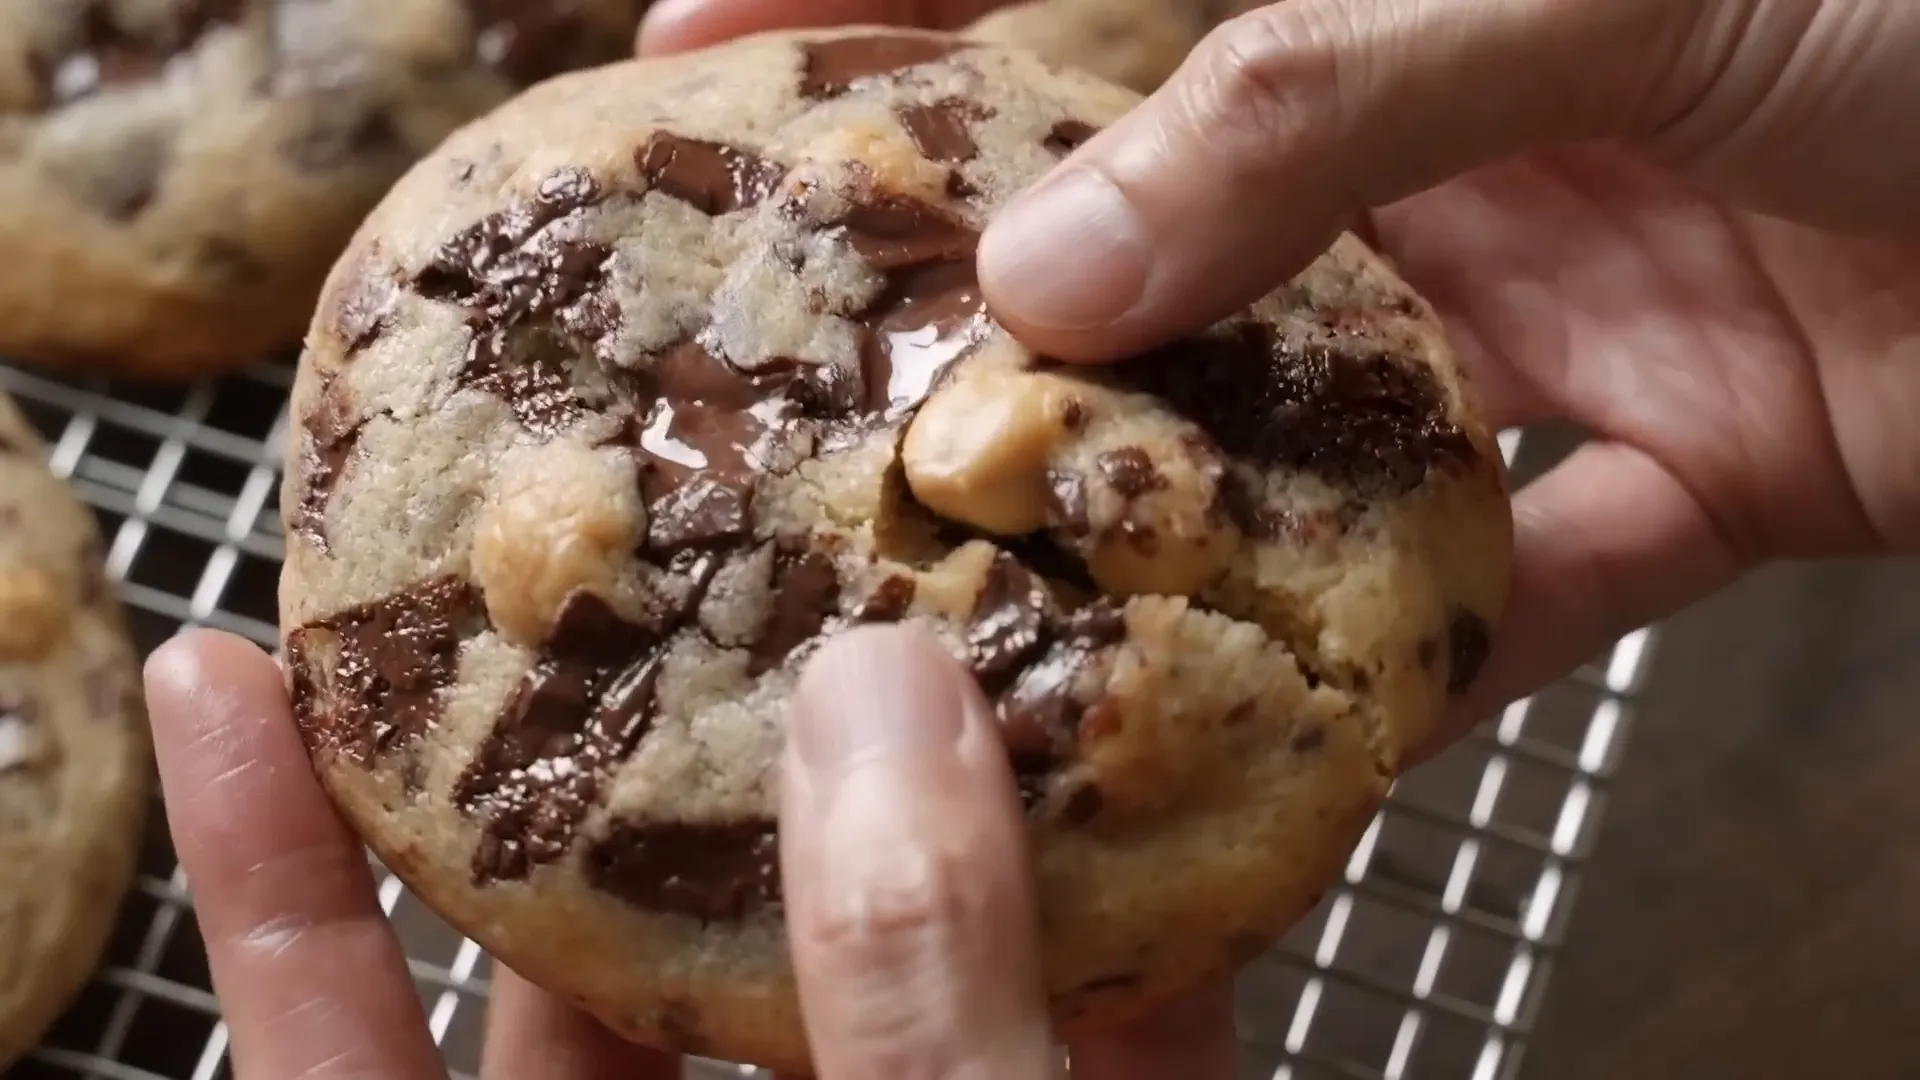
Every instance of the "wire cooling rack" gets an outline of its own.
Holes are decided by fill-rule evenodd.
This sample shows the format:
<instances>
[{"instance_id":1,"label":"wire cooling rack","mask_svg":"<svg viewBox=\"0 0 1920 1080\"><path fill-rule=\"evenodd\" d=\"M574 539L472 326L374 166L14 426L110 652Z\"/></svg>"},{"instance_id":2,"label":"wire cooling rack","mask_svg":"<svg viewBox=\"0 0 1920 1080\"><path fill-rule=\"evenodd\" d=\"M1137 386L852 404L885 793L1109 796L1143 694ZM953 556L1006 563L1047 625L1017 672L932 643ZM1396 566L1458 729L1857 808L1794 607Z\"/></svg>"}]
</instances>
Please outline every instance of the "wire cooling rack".
<instances>
[{"instance_id":1,"label":"wire cooling rack","mask_svg":"<svg viewBox=\"0 0 1920 1080\"><path fill-rule=\"evenodd\" d=\"M1573 903L1578 873L1592 845L1652 639L1644 630L1622 639L1605 659L1532 699L1516 704L1476 736L1404 779L1353 855L1342 886L1277 950L1243 973L1238 1004L1247 1080L1336 1077L1370 1080L1513 1080ZM48 438L52 465L99 512L109 560L144 651L188 625L217 627L272 644L281 535L276 509L291 367L282 361L224 379L169 389L68 381L0 364L0 379ZM209 1080L228 1077L227 1044L186 887L156 811L136 888L126 903L107 960L81 999L38 1050L8 1074L21 1080ZM476 1073L488 969L486 956L383 874L380 895L411 955L412 972L453 1075ZM1501 442L1519 481L1537 469L1532 438L1510 433ZM740 1075L736 1069L699 1063L697 1076Z\"/></svg>"}]
</instances>

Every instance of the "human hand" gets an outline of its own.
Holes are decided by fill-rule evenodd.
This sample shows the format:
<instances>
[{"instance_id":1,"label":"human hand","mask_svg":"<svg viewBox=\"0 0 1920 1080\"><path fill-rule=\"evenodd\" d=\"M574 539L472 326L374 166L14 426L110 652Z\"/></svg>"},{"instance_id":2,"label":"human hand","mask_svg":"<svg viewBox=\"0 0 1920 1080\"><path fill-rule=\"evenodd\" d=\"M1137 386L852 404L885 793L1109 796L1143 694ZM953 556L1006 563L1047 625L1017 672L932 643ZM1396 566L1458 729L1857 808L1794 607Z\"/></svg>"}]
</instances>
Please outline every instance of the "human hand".
<instances>
[{"instance_id":1,"label":"human hand","mask_svg":"<svg viewBox=\"0 0 1920 1080\"><path fill-rule=\"evenodd\" d=\"M1503 428L1564 419L1593 435L1574 456L1517 494L1515 589L1487 668L1459 705L1448 735L1555 678L1625 633L1708 595L1764 560L1920 550L1920 242L1920 132L1908 115L1920 95L1920 6L1823 0L1609 0L1286 0L1222 25L1148 103L1092 141L998 217L981 242L981 280L996 316L1039 351L1090 362L1126 355L1214 321L1296 272L1344 226L1366 234L1440 310L1491 420ZM792 19L779 0L672 0L657 7L642 49L668 51ZM981 3L842 0L808 8L808 18L959 24L978 15Z\"/></svg>"},{"instance_id":2,"label":"human hand","mask_svg":"<svg viewBox=\"0 0 1920 1080\"><path fill-rule=\"evenodd\" d=\"M900 1075L980 1075L999 1080L1051 1080L1057 1070L1039 976L1032 880L1012 777L992 714L970 678L936 645L911 630L875 627L851 631L827 645L811 664L793 701L782 787L781 840L788 926L818 1076L831 1080ZM147 664L147 692L169 825L193 895L214 984L230 1033L235 1075L248 1080L446 1076L399 943L381 910L364 848L337 816L310 769L275 662L252 644L228 635L195 631L161 647ZM494 965L481 1080L668 1080L681 1074L676 1059L623 1042L586 1015ZM1168 1075L1217 1080L1235 1075L1230 993L1220 987L1126 1030L1072 1043L1074 1080L1143 1080Z\"/></svg>"}]
</instances>

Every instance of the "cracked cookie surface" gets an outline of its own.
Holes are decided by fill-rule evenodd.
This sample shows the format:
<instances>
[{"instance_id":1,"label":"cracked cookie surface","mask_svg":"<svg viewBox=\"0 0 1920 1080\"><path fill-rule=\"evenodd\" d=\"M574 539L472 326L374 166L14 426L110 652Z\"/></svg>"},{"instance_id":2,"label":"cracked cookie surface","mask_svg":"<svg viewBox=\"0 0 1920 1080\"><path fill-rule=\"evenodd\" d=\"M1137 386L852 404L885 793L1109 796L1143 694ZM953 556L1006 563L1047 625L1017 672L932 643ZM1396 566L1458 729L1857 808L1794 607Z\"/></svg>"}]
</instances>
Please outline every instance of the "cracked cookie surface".
<instances>
[{"instance_id":1,"label":"cracked cookie surface","mask_svg":"<svg viewBox=\"0 0 1920 1080\"><path fill-rule=\"evenodd\" d=\"M119 608L103 572L94 516L43 466L43 446L12 402L0 394L0 1071L29 1049L77 993L98 961L133 873L148 792L148 736L131 647L124 636Z\"/></svg>"},{"instance_id":2,"label":"cracked cookie surface","mask_svg":"<svg viewBox=\"0 0 1920 1080\"><path fill-rule=\"evenodd\" d=\"M997 706L1035 841L1048 989L1063 1024L1100 1025L1131 1016L1267 947L1332 883L1410 746L1475 673L1505 590L1511 527L1500 460L1426 305L1350 237L1287 286L1205 334L1108 368L1067 368L1026 353L989 318L972 272L979 229L1010 196L1139 100L1130 92L999 45L913 32L861 29L757 37L683 58L627 64L551 81L463 130L409 174L369 219L329 279L296 383L282 512L290 540L280 603L295 714L321 777L348 818L419 895L515 969L652 1045L804 1071L805 1049L784 945L774 819L782 703L810 652L842 627L876 620L920 625L969 667Z\"/></svg>"},{"instance_id":3,"label":"cracked cookie surface","mask_svg":"<svg viewBox=\"0 0 1920 1080\"><path fill-rule=\"evenodd\" d=\"M0 5L0 245L10 256L0 267L0 356L134 376L181 376L245 364L297 342L326 272L361 219L405 169L454 128L501 103L519 88L557 72L627 58L644 0L12 0Z\"/></svg>"}]
</instances>

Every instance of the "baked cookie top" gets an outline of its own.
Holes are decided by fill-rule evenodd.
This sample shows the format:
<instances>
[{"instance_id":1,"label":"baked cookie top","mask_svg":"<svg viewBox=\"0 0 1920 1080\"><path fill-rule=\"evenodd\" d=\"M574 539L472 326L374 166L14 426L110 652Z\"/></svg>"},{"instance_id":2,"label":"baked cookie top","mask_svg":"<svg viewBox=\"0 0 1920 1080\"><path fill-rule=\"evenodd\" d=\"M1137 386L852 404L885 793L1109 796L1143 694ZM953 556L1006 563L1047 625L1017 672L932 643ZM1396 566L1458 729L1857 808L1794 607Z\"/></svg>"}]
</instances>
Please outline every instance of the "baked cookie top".
<instances>
[{"instance_id":1,"label":"baked cookie top","mask_svg":"<svg viewBox=\"0 0 1920 1080\"><path fill-rule=\"evenodd\" d=\"M0 249L0 355L142 375L176 375L247 362L297 341L325 273L362 217L405 168L455 128L542 77L629 56L643 0L12 0L0 5Z\"/></svg>"},{"instance_id":2,"label":"baked cookie top","mask_svg":"<svg viewBox=\"0 0 1920 1080\"><path fill-rule=\"evenodd\" d=\"M1350 237L1290 284L1207 333L1109 368L1067 368L1027 353L991 320L973 275L976 240L997 206L1138 100L1132 93L1017 50L947 36L862 28L751 39L681 58L620 65L550 81L455 135L388 195L330 276L297 377L282 513L290 540L281 600L294 713L323 778L348 817L421 896L507 962L644 1042L794 1069L806 1062L780 925L774 816L782 702L809 653L840 628L867 620L917 623L968 665L998 706L1036 841L1048 979L1063 1021L1103 1023L1150 1005L1264 946L1314 902L1379 804L1399 757L1476 671L1505 591L1511 527L1500 461L1427 306Z\"/></svg>"},{"instance_id":3,"label":"baked cookie top","mask_svg":"<svg viewBox=\"0 0 1920 1080\"><path fill-rule=\"evenodd\" d=\"M43 446L12 402L0 393L0 1070L29 1049L80 988L97 962L132 874L149 787L148 737L133 651L124 635L119 610L103 570L94 517L42 464Z\"/></svg>"}]
</instances>

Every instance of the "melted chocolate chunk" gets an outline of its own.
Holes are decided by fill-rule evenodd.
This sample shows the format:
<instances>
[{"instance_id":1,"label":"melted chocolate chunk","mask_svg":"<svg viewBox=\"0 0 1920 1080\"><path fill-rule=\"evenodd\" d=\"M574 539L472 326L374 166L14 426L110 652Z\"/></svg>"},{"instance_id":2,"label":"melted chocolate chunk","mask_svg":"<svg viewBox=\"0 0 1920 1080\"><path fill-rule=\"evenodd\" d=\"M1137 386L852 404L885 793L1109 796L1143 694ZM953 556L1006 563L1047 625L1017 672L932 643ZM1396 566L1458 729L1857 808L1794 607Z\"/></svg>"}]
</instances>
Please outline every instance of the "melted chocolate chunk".
<instances>
[{"instance_id":1,"label":"melted chocolate chunk","mask_svg":"<svg viewBox=\"0 0 1920 1080\"><path fill-rule=\"evenodd\" d=\"M603 283L610 251L598 243L553 235L553 225L600 202L604 194L598 183L583 170L565 169L545 180L535 197L487 217L455 236L414 279L415 287L428 298L457 303L468 310L473 334L459 378L461 383L499 396L529 431L547 438L577 421L584 411L567 378L564 342L556 340L559 326L600 325L595 319L567 317L588 301ZM554 328L531 325L537 320L552 320Z\"/></svg>"},{"instance_id":2,"label":"melted chocolate chunk","mask_svg":"<svg viewBox=\"0 0 1920 1080\"><path fill-rule=\"evenodd\" d=\"M803 96L814 99L830 98L847 92L867 80L893 75L911 68L940 60L954 53L960 46L954 42L931 37L893 34L874 34L805 43L802 47L803 58L800 91Z\"/></svg>"},{"instance_id":3,"label":"melted chocolate chunk","mask_svg":"<svg viewBox=\"0 0 1920 1080\"><path fill-rule=\"evenodd\" d=\"M841 590L837 573L831 560L815 551L784 558L776 565L776 583L772 611L758 641L753 646L749 672L756 675L776 667L797 648L818 634L836 609Z\"/></svg>"},{"instance_id":4,"label":"melted chocolate chunk","mask_svg":"<svg viewBox=\"0 0 1920 1080\"><path fill-rule=\"evenodd\" d=\"M454 788L455 804L482 822L485 836L476 851L471 871L476 884L518 878L568 851L576 830L596 801L605 775L630 754L651 725L653 694L663 653L660 633L624 620L596 595L576 591L563 606L547 648L547 658L521 680L496 726Z\"/></svg>"},{"instance_id":5,"label":"melted chocolate chunk","mask_svg":"<svg viewBox=\"0 0 1920 1080\"><path fill-rule=\"evenodd\" d=\"M1451 615L1448 628L1448 692L1457 695L1469 688L1484 666L1491 653L1491 629L1486 619L1466 609L1456 609Z\"/></svg>"},{"instance_id":6,"label":"melted chocolate chunk","mask_svg":"<svg viewBox=\"0 0 1920 1080\"><path fill-rule=\"evenodd\" d=\"M725 144L692 139L666 132L656 132L636 155L636 165L651 188L687 203L707 216L718 216L756 205L772 193L784 174L783 166Z\"/></svg>"},{"instance_id":7,"label":"melted chocolate chunk","mask_svg":"<svg viewBox=\"0 0 1920 1080\"><path fill-rule=\"evenodd\" d=\"M1125 623L1119 612L1102 600L1073 614L1058 630L1048 635L1045 652L1021 671L996 701L996 711L1008 737L1016 772L1029 776L1043 774L1076 745L1083 706L1075 696L1075 687L1101 651L1125 639Z\"/></svg>"},{"instance_id":8,"label":"melted chocolate chunk","mask_svg":"<svg viewBox=\"0 0 1920 1080\"><path fill-rule=\"evenodd\" d=\"M155 78L174 57L191 50L200 39L218 27L238 21L245 13L247 0L176 0L165 7L158 21L134 23L124 18L111 0L81 0L68 46L55 54L31 56L29 63L42 80L49 103L59 106L114 87Z\"/></svg>"},{"instance_id":9,"label":"melted chocolate chunk","mask_svg":"<svg viewBox=\"0 0 1920 1080\"><path fill-rule=\"evenodd\" d=\"M303 172L328 172L369 160L397 160L412 156L403 135L390 117L376 108L330 109L309 125L281 141L277 150L289 163Z\"/></svg>"},{"instance_id":10,"label":"melted chocolate chunk","mask_svg":"<svg viewBox=\"0 0 1920 1080\"><path fill-rule=\"evenodd\" d=\"M933 205L900 195L872 190L860 192L846 213L831 223L867 264L886 278L886 287L861 316L864 325L861 352L864 393L862 404L870 412L894 412L919 403L953 362L971 351L989 331L985 305L973 264L979 233Z\"/></svg>"},{"instance_id":11,"label":"melted chocolate chunk","mask_svg":"<svg viewBox=\"0 0 1920 1080\"><path fill-rule=\"evenodd\" d=\"M1099 129L1082 121L1067 118L1054 124L1043 141L1043 145L1051 152L1063 158L1078 148L1097 134Z\"/></svg>"},{"instance_id":12,"label":"melted chocolate chunk","mask_svg":"<svg viewBox=\"0 0 1920 1080\"><path fill-rule=\"evenodd\" d=\"M866 623L889 623L898 622L906 616L912 605L917 589L914 578L900 576L889 576L856 608L852 617L855 622Z\"/></svg>"},{"instance_id":13,"label":"melted chocolate chunk","mask_svg":"<svg viewBox=\"0 0 1920 1080\"><path fill-rule=\"evenodd\" d=\"M395 748L407 746L439 722L442 692L455 681L462 643L485 626L485 610L480 594L462 579L445 576L296 629L287 641L288 663L294 687L295 718L310 752L336 754L366 765ZM314 669L314 640L331 637L338 652L334 664L326 673Z\"/></svg>"},{"instance_id":14,"label":"melted chocolate chunk","mask_svg":"<svg viewBox=\"0 0 1920 1080\"><path fill-rule=\"evenodd\" d=\"M670 489L650 506L648 512L648 548L667 555L688 548L717 548L743 540L750 529L749 509L753 488L701 476L685 484Z\"/></svg>"},{"instance_id":15,"label":"melted chocolate chunk","mask_svg":"<svg viewBox=\"0 0 1920 1080\"><path fill-rule=\"evenodd\" d=\"M993 115L992 110L977 102L961 98L951 97L929 104L914 104L897 107L896 114L918 151L929 160L957 165L977 158L980 148L971 135L969 123L983 121Z\"/></svg>"},{"instance_id":16,"label":"melted chocolate chunk","mask_svg":"<svg viewBox=\"0 0 1920 1080\"><path fill-rule=\"evenodd\" d=\"M627 50L619 34L596 33L582 9L588 5L580 0L464 0L473 25L475 49L480 60L518 86L527 86L578 66L590 66L623 58Z\"/></svg>"},{"instance_id":17,"label":"melted chocolate chunk","mask_svg":"<svg viewBox=\"0 0 1920 1080\"><path fill-rule=\"evenodd\" d=\"M652 500L664 500L680 487L700 481L743 491L751 487L753 477L765 470L762 440L781 434L791 418L782 391L797 378L797 368L782 363L754 373L740 370L696 339L677 345L658 356L644 380L653 403L634 441L647 459L646 494Z\"/></svg>"},{"instance_id":18,"label":"melted chocolate chunk","mask_svg":"<svg viewBox=\"0 0 1920 1080\"><path fill-rule=\"evenodd\" d=\"M294 522L294 531L319 552L330 551L326 527L327 508L334 490L349 462L368 419L355 415L344 384L331 377L323 385L313 412L305 420L306 435L302 450L302 476L305 486L301 492Z\"/></svg>"},{"instance_id":19,"label":"melted chocolate chunk","mask_svg":"<svg viewBox=\"0 0 1920 1080\"><path fill-rule=\"evenodd\" d=\"M1091 527L1083 477L1078 473L1050 468L1046 475L1048 499L1047 520L1050 526L1059 530L1069 538L1083 538L1089 534Z\"/></svg>"},{"instance_id":20,"label":"melted chocolate chunk","mask_svg":"<svg viewBox=\"0 0 1920 1080\"><path fill-rule=\"evenodd\" d=\"M1125 387L1158 395L1212 436L1228 452L1261 466L1306 470L1359 496L1397 496L1417 487L1430 472L1473 459L1475 450L1463 431L1449 418L1447 399L1432 373L1415 360L1386 353L1317 345L1300 348L1280 340L1270 325L1241 323L1159 349L1116 366L1113 373Z\"/></svg>"},{"instance_id":21,"label":"melted chocolate chunk","mask_svg":"<svg viewBox=\"0 0 1920 1080\"><path fill-rule=\"evenodd\" d=\"M1133 445L1104 452L1097 457L1097 465L1108 482L1122 497L1131 499L1165 487L1167 482L1144 450Z\"/></svg>"},{"instance_id":22,"label":"melted chocolate chunk","mask_svg":"<svg viewBox=\"0 0 1920 1080\"><path fill-rule=\"evenodd\" d=\"M772 823L755 821L712 824L620 821L588 850L586 861L588 877L594 886L643 909L679 914L705 922L733 921L781 901L777 828Z\"/></svg>"},{"instance_id":23,"label":"melted chocolate chunk","mask_svg":"<svg viewBox=\"0 0 1920 1080\"><path fill-rule=\"evenodd\" d=\"M999 551L991 563L971 615L967 638L971 669L988 695L998 694L1046 645L1048 622L1056 615L1051 599L1036 579L1011 555Z\"/></svg>"}]
</instances>

